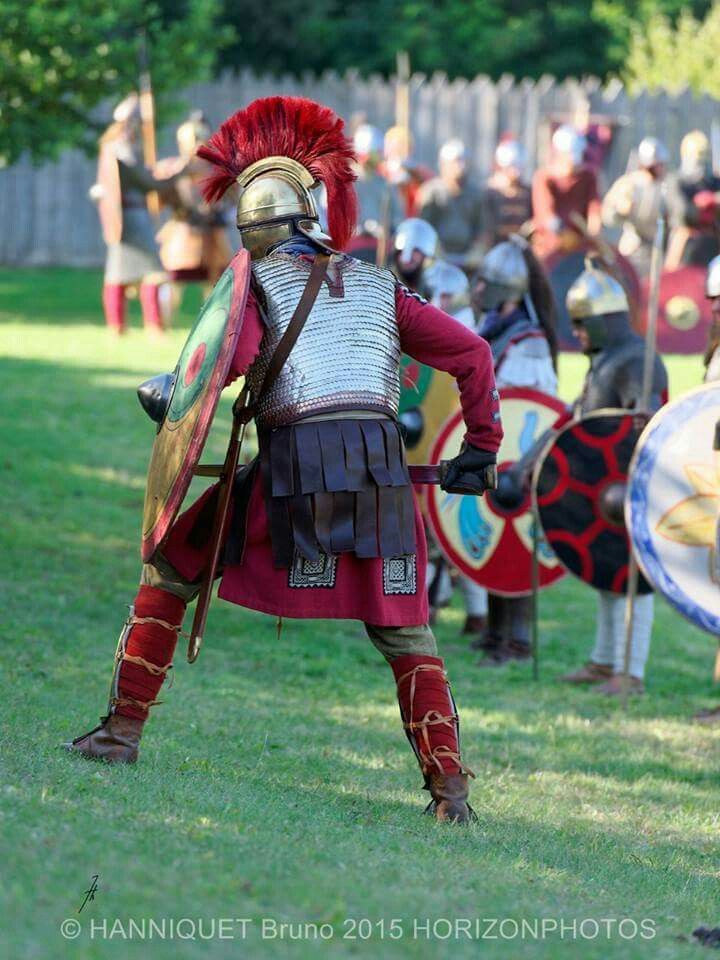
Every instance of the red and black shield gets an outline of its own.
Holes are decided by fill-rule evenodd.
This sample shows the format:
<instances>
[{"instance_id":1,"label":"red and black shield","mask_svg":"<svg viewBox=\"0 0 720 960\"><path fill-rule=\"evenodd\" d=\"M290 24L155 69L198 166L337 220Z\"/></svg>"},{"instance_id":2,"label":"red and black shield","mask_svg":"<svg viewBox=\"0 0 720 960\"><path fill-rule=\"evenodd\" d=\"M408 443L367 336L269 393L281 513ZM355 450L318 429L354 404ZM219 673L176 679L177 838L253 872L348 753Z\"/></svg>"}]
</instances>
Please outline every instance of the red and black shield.
<instances>
[{"instance_id":1,"label":"red and black shield","mask_svg":"<svg viewBox=\"0 0 720 960\"><path fill-rule=\"evenodd\" d=\"M624 502L630 462L638 437L633 415L623 410L601 410L569 423L555 435L536 465L533 481L533 494L536 511L547 541L566 569L596 589L622 594L626 591L630 547L624 520ZM640 577L639 592L646 593L652 588Z\"/></svg>"}]
</instances>

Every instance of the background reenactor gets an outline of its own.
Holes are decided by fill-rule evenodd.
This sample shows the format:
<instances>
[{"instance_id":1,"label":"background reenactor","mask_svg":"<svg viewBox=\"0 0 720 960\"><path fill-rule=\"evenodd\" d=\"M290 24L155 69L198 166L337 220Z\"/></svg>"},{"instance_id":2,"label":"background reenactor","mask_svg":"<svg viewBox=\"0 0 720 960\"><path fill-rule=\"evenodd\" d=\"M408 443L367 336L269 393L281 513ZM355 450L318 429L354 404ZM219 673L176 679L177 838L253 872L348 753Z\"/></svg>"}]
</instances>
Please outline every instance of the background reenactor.
<instances>
[{"instance_id":1,"label":"background reenactor","mask_svg":"<svg viewBox=\"0 0 720 960\"><path fill-rule=\"evenodd\" d=\"M145 329L158 335L163 329L159 292L160 285L168 280L160 260L155 237L156 228L147 206L146 196L155 192L167 199L173 199L176 177L160 180L144 167L138 148L140 131L139 97L134 92L119 104L113 113L113 121L100 140L97 181L91 190L91 198L97 201L104 239L107 245L103 291L103 305L107 326L114 333L121 334L125 331L126 293L128 286L137 284Z\"/></svg>"},{"instance_id":2,"label":"background reenactor","mask_svg":"<svg viewBox=\"0 0 720 960\"><path fill-rule=\"evenodd\" d=\"M460 139L453 139L446 142L439 151L439 176L422 185L419 195L420 217L433 225L437 231L445 258L457 265L467 269L477 262L481 254L484 227L483 222L483 193L468 177L466 147Z\"/></svg>"},{"instance_id":3,"label":"background reenactor","mask_svg":"<svg viewBox=\"0 0 720 960\"><path fill-rule=\"evenodd\" d=\"M718 193L720 189L720 178L712 170L710 144L707 137L702 131L696 130L687 134L682 140L680 149L681 157L680 168L676 175L669 178L668 209L671 232L666 263L666 269L674 269L682 265L706 266L720 251L718 240Z\"/></svg>"},{"instance_id":4,"label":"background reenactor","mask_svg":"<svg viewBox=\"0 0 720 960\"><path fill-rule=\"evenodd\" d=\"M638 169L624 174L612 186L603 200L602 209L603 224L608 227L621 227L622 231L618 245L619 252L628 258L641 276L649 274L651 256L657 220L663 198L663 189L669 155L664 145L654 137L646 137L640 143L637 150Z\"/></svg>"},{"instance_id":5,"label":"background reenactor","mask_svg":"<svg viewBox=\"0 0 720 960\"><path fill-rule=\"evenodd\" d=\"M201 113L196 112L177 129L178 157L165 159L156 165L156 172L171 173L178 167L182 172L175 184L176 196L172 205L173 211L171 219L162 227L158 235L162 263L174 283L197 282L215 283L231 259L232 253L226 234L226 213L223 205L209 205L202 198L201 183L211 172L210 164L196 156L197 149L209 136L211 131Z\"/></svg>"},{"instance_id":6,"label":"background reenactor","mask_svg":"<svg viewBox=\"0 0 720 960\"><path fill-rule=\"evenodd\" d=\"M605 408L636 410L643 419L660 407L667 398L667 374L661 359L655 355L650 410L641 412L645 347L644 339L634 332L630 324L629 305L624 289L614 278L590 264L568 292L567 305L581 349L589 357L590 365L576 409L578 417ZM624 623L626 599L624 595L599 590L596 641L589 660L582 668L563 677L566 682L577 684L600 684L597 690L609 696L622 693L625 647ZM646 593L635 596L629 682L631 693L643 693L645 667L649 653L654 610L653 593Z\"/></svg>"},{"instance_id":7,"label":"background reenactor","mask_svg":"<svg viewBox=\"0 0 720 960\"><path fill-rule=\"evenodd\" d=\"M494 169L488 180L484 195L484 229L485 245L488 249L501 241L509 239L512 234L519 234L524 225L531 221L532 213L531 188L523 179L526 162L525 152L519 141L513 138L502 139L496 149L494 159Z\"/></svg>"},{"instance_id":8,"label":"background reenactor","mask_svg":"<svg viewBox=\"0 0 720 960\"><path fill-rule=\"evenodd\" d=\"M570 125L563 125L556 130L552 139L553 156L548 167L537 169L532 182L533 232L533 248L541 260L559 251L567 254L583 246L584 238L574 218L579 217L585 222L589 236L599 235L601 224L601 209L596 172L583 161L587 140Z\"/></svg>"}]
</instances>

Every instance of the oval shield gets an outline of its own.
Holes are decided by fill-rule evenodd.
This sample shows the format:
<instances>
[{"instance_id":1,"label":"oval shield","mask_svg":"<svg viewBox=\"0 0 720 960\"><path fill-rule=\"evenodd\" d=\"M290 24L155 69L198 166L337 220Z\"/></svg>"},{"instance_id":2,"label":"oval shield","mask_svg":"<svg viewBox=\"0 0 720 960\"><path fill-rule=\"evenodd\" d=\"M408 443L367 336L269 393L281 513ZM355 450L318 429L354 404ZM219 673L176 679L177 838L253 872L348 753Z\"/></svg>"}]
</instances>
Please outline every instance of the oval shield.
<instances>
[{"instance_id":1,"label":"oval shield","mask_svg":"<svg viewBox=\"0 0 720 960\"><path fill-rule=\"evenodd\" d=\"M188 489L207 437L221 392L224 387L242 324L250 279L250 257L246 250L240 250L222 275L204 304L184 346L174 373L174 384L165 416L158 429L149 464L143 521L141 553L144 562L149 561L166 539Z\"/></svg>"},{"instance_id":2,"label":"oval shield","mask_svg":"<svg viewBox=\"0 0 720 960\"><path fill-rule=\"evenodd\" d=\"M626 590L630 547L623 514L623 507L630 462L638 435L632 414L622 410L601 410L569 423L554 436L537 462L533 479L533 495L538 516L547 541L567 570L597 589L622 594ZM638 593L648 593L651 589L643 577L639 577Z\"/></svg>"},{"instance_id":3,"label":"oval shield","mask_svg":"<svg viewBox=\"0 0 720 960\"><path fill-rule=\"evenodd\" d=\"M640 568L651 583L682 614L694 624L715 635L720 635L720 583L717 559L717 529L720 512L720 452L713 449L716 426L720 418L720 383L709 383L685 394L666 406L655 415L642 433L632 460L625 507L627 524Z\"/></svg>"},{"instance_id":4,"label":"oval shield","mask_svg":"<svg viewBox=\"0 0 720 960\"><path fill-rule=\"evenodd\" d=\"M481 497L448 494L435 485L427 489L427 511L430 528L438 544L450 563L475 582L496 594L510 597L528 595L532 588L532 562L533 518L529 493L510 506L500 503L494 490ZM565 410L564 404L558 399L530 389L517 387L500 389L500 407L504 436L498 459L498 471L500 476L538 441ZM430 452L430 462L435 463L453 458L458 452L466 429L459 410L441 427ZM564 570L545 542L541 538L538 551L540 588L547 587L564 575Z\"/></svg>"}]
</instances>

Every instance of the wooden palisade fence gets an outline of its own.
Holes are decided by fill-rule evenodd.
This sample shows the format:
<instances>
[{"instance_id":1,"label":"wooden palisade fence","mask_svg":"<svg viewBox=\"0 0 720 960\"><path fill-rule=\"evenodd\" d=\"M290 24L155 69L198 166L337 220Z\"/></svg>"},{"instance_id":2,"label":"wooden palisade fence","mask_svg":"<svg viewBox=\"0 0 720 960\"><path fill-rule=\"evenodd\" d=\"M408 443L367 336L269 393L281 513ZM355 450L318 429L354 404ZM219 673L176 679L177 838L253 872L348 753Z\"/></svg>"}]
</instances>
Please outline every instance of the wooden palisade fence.
<instances>
[{"instance_id":1,"label":"wooden palisade fence","mask_svg":"<svg viewBox=\"0 0 720 960\"><path fill-rule=\"evenodd\" d=\"M618 125L603 173L607 183L625 170L629 154L644 135L655 135L664 141L676 159L681 137L696 126L710 134L712 121L720 116L720 103L709 97L696 97L688 91L675 96L662 92L630 96L618 81L604 86L595 79L557 82L552 78L516 81L510 77L450 81L440 73L429 78L415 74L410 81L410 113L416 159L433 168L440 143L452 136L460 137L469 148L473 173L480 180L488 174L499 134L510 131L520 138L528 153L528 176L547 153L550 116L572 115L586 103L592 113L611 117ZM26 160L0 172L0 264L94 266L103 262L103 247L96 210L87 195L95 176L95 159L69 150L55 163L35 167ZM271 94L300 94L328 103L347 119L360 114L384 130L394 123L395 81L374 76L363 78L356 74L291 77L260 77L244 71L189 88L184 98L189 108L203 108L213 126L256 97ZM162 156L175 151L172 131L164 131Z\"/></svg>"}]
</instances>

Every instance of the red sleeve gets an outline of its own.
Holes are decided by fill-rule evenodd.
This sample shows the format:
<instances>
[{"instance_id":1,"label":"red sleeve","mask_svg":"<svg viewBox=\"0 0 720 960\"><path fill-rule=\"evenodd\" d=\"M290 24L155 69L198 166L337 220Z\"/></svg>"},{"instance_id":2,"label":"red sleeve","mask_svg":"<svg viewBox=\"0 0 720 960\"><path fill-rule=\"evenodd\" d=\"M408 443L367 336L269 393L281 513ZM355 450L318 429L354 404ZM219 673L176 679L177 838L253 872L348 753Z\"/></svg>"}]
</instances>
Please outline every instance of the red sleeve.
<instances>
[{"instance_id":1,"label":"red sleeve","mask_svg":"<svg viewBox=\"0 0 720 960\"><path fill-rule=\"evenodd\" d=\"M396 288L396 312L402 350L420 362L451 375L457 380L464 420L467 428L466 439L473 445L488 451L497 452L503 436L491 351L486 341L448 315L398 284Z\"/></svg>"},{"instance_id":2,"label":"red sleeve","mask_svg":"<svg viewBox=\"0 0 720 960\"><path fill-rule=\"evenodd\" d=\"M255 295L251 289L248 294L242 328L237 343L234 355L225 385L226 387L245 374L258 354L264 331L264 326Z\"/></svg>"},{"instance_id":3,"label":"red sleeve","mask_svg":"<svg viewBox=\"0 0 720 960\"><path fill-rule=\"evenodd\" d=\"M532 212L532 216L538 226L542 227L548 219L555 215L554 202L549 186L548 176L544 170L537 170L532 180L531 194Z\"/></svg>"}]
</instances>

